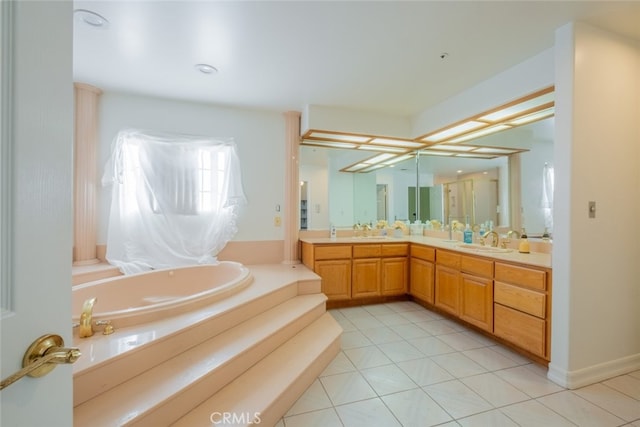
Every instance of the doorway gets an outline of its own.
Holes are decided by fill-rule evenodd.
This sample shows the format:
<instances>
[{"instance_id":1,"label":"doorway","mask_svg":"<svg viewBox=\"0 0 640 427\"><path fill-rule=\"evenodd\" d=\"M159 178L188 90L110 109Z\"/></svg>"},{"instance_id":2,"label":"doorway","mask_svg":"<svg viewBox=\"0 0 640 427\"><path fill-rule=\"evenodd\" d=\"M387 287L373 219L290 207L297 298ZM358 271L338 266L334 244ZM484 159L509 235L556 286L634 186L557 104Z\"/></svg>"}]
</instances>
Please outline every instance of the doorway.
<instances>
[{"instance_id":1,"label":"doorway","mask_svg":"<svg viewBox=\"0 0 640 427\"><path fill-rule=\"evenodd\" d=\"M413 222L419 220L424 223L429 220L431 216L430 209L430 187L420 187L419 202L419 219L418 216L418 212L416 208L416 187L408 187L408 205L409 219Z\"/></svg>"}]
</instances>

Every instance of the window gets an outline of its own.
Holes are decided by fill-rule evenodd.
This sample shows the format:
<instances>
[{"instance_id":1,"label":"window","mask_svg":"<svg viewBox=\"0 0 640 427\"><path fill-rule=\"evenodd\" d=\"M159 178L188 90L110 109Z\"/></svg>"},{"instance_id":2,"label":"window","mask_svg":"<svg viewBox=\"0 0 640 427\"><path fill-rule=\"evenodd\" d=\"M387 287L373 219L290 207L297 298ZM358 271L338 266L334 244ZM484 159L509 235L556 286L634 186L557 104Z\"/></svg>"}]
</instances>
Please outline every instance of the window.
<instances>
[{"instance_id":1,"label":"window","mask_svg":"<svg viewBox=\"0 0 640 427\"><path fill-rule=\"evenodd\" d=\"M239 162L235 149L235 142L231 139L210 138L151 134L133 130L119 132L105 178L114 183L107 246L107 259L125 272L134 272L142 269L168 267L179 265L210 262L236 232L237 206L245 202L240 176Z\"/></svg>"}]
</instances>

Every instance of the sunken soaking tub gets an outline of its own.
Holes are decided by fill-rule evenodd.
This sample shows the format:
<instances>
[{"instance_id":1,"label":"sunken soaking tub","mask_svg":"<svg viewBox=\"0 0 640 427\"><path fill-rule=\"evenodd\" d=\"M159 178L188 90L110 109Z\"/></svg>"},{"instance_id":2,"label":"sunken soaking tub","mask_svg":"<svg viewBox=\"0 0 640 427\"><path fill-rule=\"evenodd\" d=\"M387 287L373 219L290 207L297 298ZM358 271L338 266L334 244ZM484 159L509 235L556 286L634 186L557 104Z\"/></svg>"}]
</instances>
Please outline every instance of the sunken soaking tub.
<instances>
[{"instance_id":1,"label":"sunken soaking tub","mask_svg":"<svg viewBox=\"0 0 640 427\"><path fill-rule=\"evenodd\" d=\"M240 263L229 261L223 261L213 265L199 265L157 270L135 274L104 279L77 285L72 288L72 320L75 325L79 323L85 301L95 298L91 315L93 322L109 322L116 329L155 321L191 311L210 304L234 294L248 285L252 280L250 270Z\"/></svg>"}]
</instances>

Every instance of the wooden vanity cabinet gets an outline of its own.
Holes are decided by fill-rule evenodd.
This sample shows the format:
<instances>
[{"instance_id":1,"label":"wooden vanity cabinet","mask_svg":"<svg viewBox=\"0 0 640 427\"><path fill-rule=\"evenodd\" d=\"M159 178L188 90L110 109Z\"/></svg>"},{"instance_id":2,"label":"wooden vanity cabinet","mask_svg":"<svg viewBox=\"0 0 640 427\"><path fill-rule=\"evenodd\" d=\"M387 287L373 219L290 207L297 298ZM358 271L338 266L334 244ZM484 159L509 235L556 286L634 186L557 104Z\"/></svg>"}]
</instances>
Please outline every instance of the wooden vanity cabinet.
<instances>
[{"instance_id":1,"label":"wooden vanity cabinet","mask_svg":"<svg viewBox=\"0 0 640 427\"><path fill-rule=\"evenodd\" d=\"M489 332L493 332L493 284L494 262L486 259L464 255L461 255L461 269L459 315L460 318L478 327Z\"/></svg>"},{"instance_id":2,"label":"wooden vanity cabinet","mask_svg":"<svg viewBox=\"0 0 640 427\"><path fill-rule=\"evenodd\" d=\"M408 270L407 266L408 244L404 243L397 244L359 244L353 246L353 256L352 299L376 296L402 295L406 293L407 287Z\"/></svg>"},{"instance_id":3,"label":"wooden vanity cabinet","mask_svg":"<svg viewBox=\"0 0 640 427\"><path fill-rule=\"evenodd\" d=\"M430 304L434 304L434 285L435 263L435 248L413 244L410 249L410 273L409 292L412 296Z\"/></svg>"},{"instance_id":4,"label":"wooden vanity cabinet","mask_svg":"<svg viewBox=\"0 0 640 427\"><path fill-rule=\"evenodd\" d=\"M513 265L496 262L495 267L494 312L494 334L536 355L548 360L550 356L550 296L550 276L546 270Z\"/></svg>"},{"instance_id":5,"label":"wooden vanity cabinet","mask_svg":"<svg viewBox=\"0 0 640 427\"><path fill-rule=\"evenodd\" d=\"M435 285L434 304L437 307L453 315L458 316L459 309L460 289L460 282L461 274L460 270L461 254L450 251L437 249L436 254Z\"/></svg>"},{"instance_id":6,"label":"wooden vanity cabinet","mask_svg":"<svg viewBox=\"0 0 640 427\"><path fill-rule=\"evenodd\" d=\"M345 300L397 295L404 295L407 291L408 269L408 243L372 244L313 244L302 242L302 262L322 277L322 290L330 300Z\"/></svg>"},{"instance_id":7,"label":"wooden vanity cabinet","mask_svg":"<svg viewBox=\"0 0 640 427\"><path fill-rule=\"evenodd\" d=\"M352 258L352 246L332 244L324 245L315 245L302 242L302 259L304 264L311 269L322 278L321 285L322 292L331 300L347 300L351 298Z\"/></svg>"}]
</instances>

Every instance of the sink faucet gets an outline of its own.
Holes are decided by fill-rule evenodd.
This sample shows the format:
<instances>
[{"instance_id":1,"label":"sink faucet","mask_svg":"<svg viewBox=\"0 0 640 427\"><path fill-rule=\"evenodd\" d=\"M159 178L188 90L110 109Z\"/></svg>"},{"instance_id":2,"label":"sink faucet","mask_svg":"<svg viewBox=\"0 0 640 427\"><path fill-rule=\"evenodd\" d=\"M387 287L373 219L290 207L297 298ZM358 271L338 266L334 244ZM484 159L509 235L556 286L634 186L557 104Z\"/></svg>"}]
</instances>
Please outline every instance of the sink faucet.
<instances>
[{"instance_id":1,"label":"sink faucet","mask_svg":"<svg viewBox=\"0 0 640 427\"><path fill-rule=\"evenodd\" d=\"M517 231L513 230L509 230L505 238L502 240L501 245L502 248L507 248L507 245L511 242L511 238L514 233L519 240L520 237L520 233Z\"/></svg>"},{"instance_id":2,"label":"sink faucet","mask_svg":"<svg viewBox=\"0 0 640 427\"><path fill-rule=\"evenodd\" d=\"M98 298L93 297L84 301L82 312L80 316L79 329L79 337L83 338L92 336L94 332L92 325L92 314L93 308Z\"/></svg>"},{"instance_id":3,"label":"sink faucet","mask_svg":"<svg viewBox=\"0 0 640 427\"><path fill-rule=\"evenodd\" d=\"M499 239L498 233L492 230L487 232L481 237L481 243L484 244L484 239L491 235L492 237L491 247L498 247Z\"/></svg>"},{"instance_id":4,"label":"sink faucet","mask_svg":"<svg viewBox=\"0 0 640 427\"><path fill-rule=\"evenodd\" d=\"M520 238L520 234L519 232L514 230L510 230L509 232L508 230L507 237L510 238L511 238L511 236L515 234L518 239Z\"/></svg>"}]
</instances>

